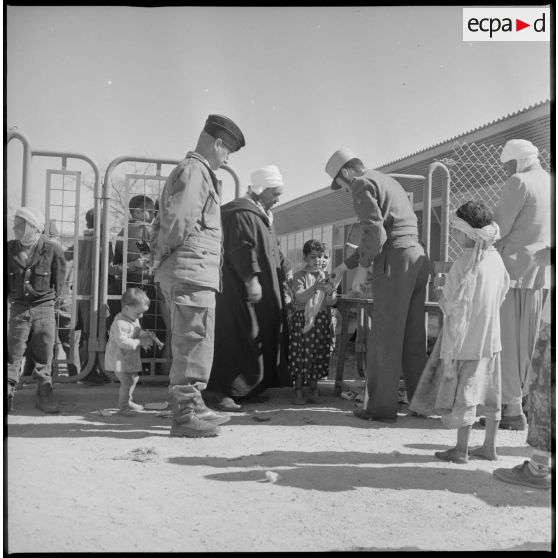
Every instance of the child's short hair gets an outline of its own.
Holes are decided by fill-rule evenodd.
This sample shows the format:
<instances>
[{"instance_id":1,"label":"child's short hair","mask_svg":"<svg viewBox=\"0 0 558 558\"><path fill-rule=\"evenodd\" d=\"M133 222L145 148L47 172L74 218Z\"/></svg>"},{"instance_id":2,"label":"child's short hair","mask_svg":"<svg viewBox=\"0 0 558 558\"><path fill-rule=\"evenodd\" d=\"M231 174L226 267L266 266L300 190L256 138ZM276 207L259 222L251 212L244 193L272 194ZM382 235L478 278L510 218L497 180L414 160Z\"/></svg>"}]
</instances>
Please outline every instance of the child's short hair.
<instances>
[{"instance_id":1,"label":"child's short hair","mask_svg":"<svg viewBox=\"0 0 558 558\"><path fill-rule=\"evenodd\" d=\"M456 212L457 216L468 223L472 228L482 228L488 225L492 222L493 218L491 210L481 201L469 201L458 208Z\"/></svg>"},{"instance_id":2,"label":"child's short hair","mask_svg":"<svg viewBox=\"0 0 558 558\"><path fill-rule=\"evenodd\" d=\"M94 226L94 221L95 215L94 208L91 208L86 212L85 216L86 224L87 228L92 229Z\"/></svg>"},{"instance_id":3,"label":"child's short hair","mask_svg":"<svg viewBox=\"0 0 558 558\"><path fill-rule=\"evenodd\" d=\"M142 290L138 288L128 288L123 294L121 299L121 303L122 307L127 305L130 306L138 306L142 303L149 306L150 300L146 293Z\"/></svg>"},{"instance_id":4,"label":"child's short hair","mask_svg":"<svg viewBox=\"0 0 558 558\"><path fill-rule=\"evenodd\" d=\"M326 248L324 243L316 239L310 239L304 243L303 248L303 253L305 256L309 255L312 251L325 252Z\"/></svg>"},{"instance_id":5,"label":"child's short hair","mask_svg":"<svg viewBox=\"0 0 558 558\"><path fill-rule=\"evenodd\" d=\"M137 195L132 197L129 201L129 205L128 206L130 210L137 209L143 209L149 211L153 211L155 208L155 204L153 200L149 196L143 195Z\"/></svg>"}]
</instances>

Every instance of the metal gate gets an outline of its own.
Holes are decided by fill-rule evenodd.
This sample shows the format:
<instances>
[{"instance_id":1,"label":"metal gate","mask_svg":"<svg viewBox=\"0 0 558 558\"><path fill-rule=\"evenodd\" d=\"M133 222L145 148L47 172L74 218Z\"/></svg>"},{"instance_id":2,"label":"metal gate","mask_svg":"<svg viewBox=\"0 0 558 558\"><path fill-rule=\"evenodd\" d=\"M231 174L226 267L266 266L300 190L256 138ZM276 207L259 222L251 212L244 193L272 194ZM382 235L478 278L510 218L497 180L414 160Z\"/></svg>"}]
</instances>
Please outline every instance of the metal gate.
<instances>
[{"instance_id":1,"label":"metal gate","mask_svg":"<svg viewBox=\"0 0 558 558\"><path fill-rule=\"evenodd\" d=\"M142 255L139 243L149 238L158 200L170 171L180 160L124 156L112 161L107 168L103 184L103 195L104 209L102 215L101 231L102 245L101 275L98 332L98 353L100 366L106 374L111 375L104 367L104 356L108 329L120 307L121 296L129 286L140 288L147 293L151 301L149 309L142 318L142 327L153 332L162 344L142 353L142 371L139 382L167 382L171 360L170 312L166 305L159 286ZM120 203L120 213L125 213L119 232L111 235L111 224L115 219L115 203ZM138 221L129 211L130 200L141 198L139 210L144 213L144 221ZM230 174L234 180L235 198L239 195L239 178L231 167L220 167ZM138 172L137 164L145 165L143 172ZM116 169L120 171L121 181L117 180Z\"/></svg>"},{"instance_id":2,"label":"metal gate","mask_svg":"<svg viewBox=\"0 0 558 558\"><path fill-rule=\"evenodd\" d=\"M78 153L32 150L26 135L10 129L7 134L7 143L17 138L23 146L22 188L21 205L28 205L31 194L29 187L32 161L37 158L55 159L59 167L46 169L45 205L45 233L59 242L63 246L68 264L64 292L56 306L55 312L57 332L53 368L53 380L60 382L75 382L84 378L95 367L98 309L100 228L101 202L100 173L98 165L86 155ZM93 200L95 219L90 243L94 244L90 252L93 256L91 261L85 262L80 252L83 238L80 234L80 215L84 209L84 184L81 170L70 170L68 165L77 161L85 162L88 169L93 172ZM76 352L76 329L79 305L89 310L87 322L80 324L82 334L86 333L81 341L86 350L81 359ZM87 292L78 294L77 283L77 273L87 267L87 274L93 273Z\"/></svg>"},{"instance_id":3,"label":"metal gate","mask_svg":"<svg viewBox=\"0 0 558 558\"><path fill-rule=\"evenodd\" d=\"M32 149L26 135L14 130L8 130L7 142L18 139L23 147L21 205L28 205L31 194L29 186L32 163L37 158L56 159L59 167L45 169L45 233L58 240L65 250L68 267L64 295L56 313L57 340L53 363L53 380L57 382L76 382L83 379L98 365L104 372L104 354L110 320L120 309L121 296L128 286L138 286L147 291L151 301L150 309L142 320L142 327L150 329L165 345L142 357L144 369L139 382L167 382L171 359L170 344L170 317L159 289L146 269L138 269L131 256L138 254L137 238L130 234L129 220L126 215L130 199L136 196L148 196L154 204L158 199L167 177L165 170L174 167L180 160L126 156L116 158L108 165L102 185L99 167L95 161L81 153L57 152ZM88 239L80 231L80 217L86 209L84 191L87 186L84 182L82 170L70 169L69 162L83 161L94 175L91 186L93 194L94 226ZM115 188L116 168L120 170L127 164L142 164L146 166L145 172L138 172L136 167L121 176L120 187ZM234 179L234 196L239 197L240 182L237 175L231 167L223 165L222 169ZM85 358L79 359L76 331L80 331L87 349ZM78 290L78 277L90 277L86 294ZM115 211L116 194L120 194L120 219ZM87 324L79 323L78 317L88 313ZM121 254L121 259L115 263L115 252ZM111 235L111 226L119 232ZM146 326L144 322L152 323L153 327Z\"/></svg>"}]
</instances>

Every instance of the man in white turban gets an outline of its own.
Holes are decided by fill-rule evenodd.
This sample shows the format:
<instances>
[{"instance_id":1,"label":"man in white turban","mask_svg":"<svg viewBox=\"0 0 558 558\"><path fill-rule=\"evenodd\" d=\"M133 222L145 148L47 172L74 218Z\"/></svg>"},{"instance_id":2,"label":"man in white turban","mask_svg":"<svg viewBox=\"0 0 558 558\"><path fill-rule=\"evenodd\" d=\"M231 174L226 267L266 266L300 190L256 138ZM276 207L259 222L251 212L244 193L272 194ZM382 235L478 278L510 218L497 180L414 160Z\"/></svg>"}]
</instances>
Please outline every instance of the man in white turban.
<instances>
[{"instance_id":1,"label":"man in white turban","mask_svg":"<svg viewBox=\"0 0 558 558\"><path fill-rule=\"evenodd\" d=\"M224 252L222 293L217 295L216 304L215 353L211 374L205 395L207 403L223 411L238 411L242 408L237 402L248 401L257 402L267 399L260 393L269 387L291 386L291 382L287 368L287 353L288 345L286 315L281 270L284 261L273 226L272 208L283 192L283 179L277 166L269 165L251 173L251 183L246 194L222 207L223 239Z\"/></svg>"},{"instance_id":2,"label":"man in white turban","mask_svg":"<svg viewBox=\"0 0 558 558\"><path fill-rule=\"evenodd\" d=\"M13 227L15 239L8 242L7 250L8 298L10 305L10 312L8 328L8 355L6 405L8 411L12 411L14 390L22 371L22 360L29 346L29 355L33 362L33 376L37 381L36 406L45 413L59 413L59 404L53 397L51 368L56 334L55 303L63 293L66 265L62 247L55 241L42 234L45 227L45 218L40 212L28 207L22 207L16 210Z\"/></svg>"},{"instance_id":3,"label":"man in white turban","mask_svg":"<svg viewBox=\"0 0 558 558\"><path fill-rule=\"evenodd\" d=\"M503 187L501 196L494 213L494 219L499 225L502 239L496 244L511 279L510 289L501 308L502 340L502 395L503 413L500 428L522 430L528 425L522 407L522 399L528 395L528 372L539 331L542 307L550 285L549 269L536 262L535 253L551 243L551 224L550 220L551 204L550 174L542 169L538 157L539 149L529 141L521 139L512 139L505 144L500 158L508 178Z\"/></svg>"}]
</instances>

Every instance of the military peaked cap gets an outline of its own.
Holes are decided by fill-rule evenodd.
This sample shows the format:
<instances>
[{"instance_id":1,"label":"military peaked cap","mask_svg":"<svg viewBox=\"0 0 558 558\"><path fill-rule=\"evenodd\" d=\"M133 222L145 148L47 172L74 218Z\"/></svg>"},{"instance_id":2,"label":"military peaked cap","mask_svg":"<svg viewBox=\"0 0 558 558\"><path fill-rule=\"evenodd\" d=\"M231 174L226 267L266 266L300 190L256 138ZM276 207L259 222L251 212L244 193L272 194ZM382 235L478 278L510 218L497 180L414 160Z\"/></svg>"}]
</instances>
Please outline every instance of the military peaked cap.
<instances>
[{"instance_id":1,"label":"military peaked cap","mask_svg":"<svg viewBox=\"0 0 558 558\"><path fill-rule=\"evenodd\" d=\"M211 114L208 117L203 130L214 138L221 138L224 144L233 152L237 151L245 146L245 140L242 132L238 126L229 118L225 116L216 114Z\"/></svg>"}]
</instances>

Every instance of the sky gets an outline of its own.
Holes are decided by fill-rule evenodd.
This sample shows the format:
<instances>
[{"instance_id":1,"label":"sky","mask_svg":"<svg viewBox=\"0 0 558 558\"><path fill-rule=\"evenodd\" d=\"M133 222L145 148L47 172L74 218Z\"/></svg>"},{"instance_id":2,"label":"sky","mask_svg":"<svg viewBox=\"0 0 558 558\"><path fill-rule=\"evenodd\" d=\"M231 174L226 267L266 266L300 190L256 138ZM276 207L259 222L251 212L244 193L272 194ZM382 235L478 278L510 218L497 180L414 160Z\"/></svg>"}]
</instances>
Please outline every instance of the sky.
<instances>
[{"instance_id":1,"label":"sky","mask_svg":"<svg viewBox=\"0 0 558 558\"><path fill-rule=\"evenodd\" d=\"M323 169L328 158L338 147L349 147L373 169L551 97L551 44L542 42L462 42L462 8L458 6L342 7L231 7L7 6L5 26L7 127L14 126L28 137L33 149L76 151L92 158L103 168L116 157L130 155L182 159L188 150L193 149L208 114L219 113L231 117L243 130L247 146L229 158L229 165L237 172L244 192L254 169L270 164L278 165L286 185L281 203L328 186L330 180ZM20 196L20 148L10 141L7 160L8 197ZM30 205L44 206L44 177L34 175Z\"/></svg>"}]
</instances>

